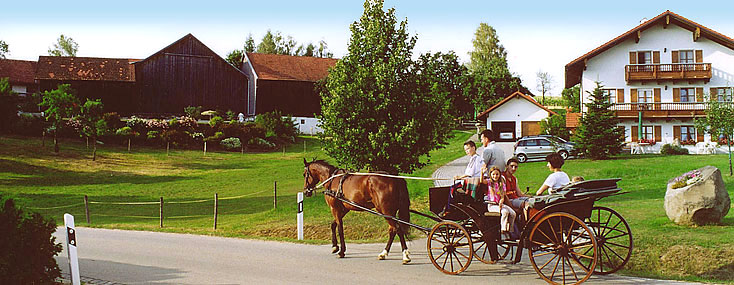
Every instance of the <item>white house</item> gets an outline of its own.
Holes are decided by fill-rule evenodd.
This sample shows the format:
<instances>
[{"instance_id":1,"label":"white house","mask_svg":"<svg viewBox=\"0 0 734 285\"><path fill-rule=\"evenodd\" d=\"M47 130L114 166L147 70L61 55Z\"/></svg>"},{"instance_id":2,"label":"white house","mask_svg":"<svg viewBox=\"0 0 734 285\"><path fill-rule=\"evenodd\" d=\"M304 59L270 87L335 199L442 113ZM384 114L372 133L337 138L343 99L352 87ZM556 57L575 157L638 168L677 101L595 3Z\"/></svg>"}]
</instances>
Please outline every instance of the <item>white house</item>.
<instances>
[{"instance_id":1,"label":"white house","mask_svg":"<svg viewBox=\"0 0 734 285\"><path fill-rule=\"evenodd\" d=\"M498 141L514 141L520 137L540 134L540 129L539 122L548 117L557 114L543 106L531 97L520 92L515 92L477 116L477 120L486 121L486 127L494 131L498 138Z\"/></svg>"},{"instance_id":2,"label":"white house","mask_svg":"<svg viewBox=\"0 0 734 285\"><path fill-rule=\"evenodd\" d=\"M694 128L694 118L705 116L706 101L713 96L714 100L732 102L732 87L734 83L734 40L702 25L669 11L665 12L640 24L623 34L572 61L566 65L565 87L570 88L580 83L582 111L590 99L589 93L596 88L596 82L600 82L604 92L610 95L611 107L620 120L619 127L624 127L626 142L654 142L652 150L657 152L662 144L670 143L677 139L685 144L695 144L710 140L712 136Z\"/></svg>"}]
</instances>

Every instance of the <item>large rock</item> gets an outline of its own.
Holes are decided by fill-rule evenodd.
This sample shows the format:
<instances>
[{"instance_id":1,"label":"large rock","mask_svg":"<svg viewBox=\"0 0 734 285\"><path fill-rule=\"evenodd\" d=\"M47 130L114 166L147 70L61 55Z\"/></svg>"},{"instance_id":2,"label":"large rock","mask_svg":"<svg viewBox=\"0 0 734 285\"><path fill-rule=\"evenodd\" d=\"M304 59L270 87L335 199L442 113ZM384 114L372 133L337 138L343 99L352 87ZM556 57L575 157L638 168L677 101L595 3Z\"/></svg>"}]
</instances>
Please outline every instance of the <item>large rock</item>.
<instances>
[{"instance_id":1,"label":"large rock","mask_svg":"<svg viewBox=\"0 0 734 285\"><path fill-rule=\"evenodd\" d=\"M681 188L671 189L676 179L674 178L668 181L664 204L667 216L673 221L678 224L689 225L700 225L714 223L720 223L722 219L728 212L730 208L731 200L724 183L719 169L712 166L707 166L702 168L698 169L701 173L702 179L695 183Z\"/></svg>"}]
</instances>

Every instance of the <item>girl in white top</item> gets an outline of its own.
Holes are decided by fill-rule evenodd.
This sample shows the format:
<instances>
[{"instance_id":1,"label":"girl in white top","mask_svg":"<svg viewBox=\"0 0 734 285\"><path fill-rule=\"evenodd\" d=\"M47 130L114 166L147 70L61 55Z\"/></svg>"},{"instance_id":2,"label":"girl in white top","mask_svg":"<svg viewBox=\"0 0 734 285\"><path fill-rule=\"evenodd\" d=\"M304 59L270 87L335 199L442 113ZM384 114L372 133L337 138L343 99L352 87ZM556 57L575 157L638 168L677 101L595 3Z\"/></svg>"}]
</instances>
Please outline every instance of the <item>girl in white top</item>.
<instances>
[{"instance_id":1,"label":"girl in white top","mask_svg":"<svg viewBox=\"0 0 734 285\"><path fill-rule=\"evenodd\" d=\"M549 169L552 173L550 174L536 193L536 195L542 195L545 190L549 190L550 195L570 182L570 178L566 173L561 170L561 168L564 163L563 158L557 153L552 153L546 157L547 162L548 161L547 165Z\"/></svg>"},{"instance_id":2,"label":"girl in white top","mask_svg":"<svg viewBox=\"0 0 734 285\"><path fill-rule=\"evenodd\" d=\"M468 141L464 143L464 148L466 155L470 156L470 160L467 166L463 175L458 175L453 178L456 180L465 178L476 177L481 177L481 170L484 163L483 158L477 154L476 149L476 144L472 141Z\"/></svg>"}]
</instances>

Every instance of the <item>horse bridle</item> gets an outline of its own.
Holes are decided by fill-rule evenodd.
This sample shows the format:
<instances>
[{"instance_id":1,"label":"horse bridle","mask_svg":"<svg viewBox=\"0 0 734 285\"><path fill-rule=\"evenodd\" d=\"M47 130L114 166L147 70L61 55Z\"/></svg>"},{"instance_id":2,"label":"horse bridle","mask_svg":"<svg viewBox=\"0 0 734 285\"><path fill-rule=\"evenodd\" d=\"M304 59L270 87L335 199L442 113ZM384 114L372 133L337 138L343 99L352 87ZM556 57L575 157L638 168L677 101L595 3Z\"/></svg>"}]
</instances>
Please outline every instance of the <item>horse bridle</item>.
<instances>
[{"instance_id":1,"label":"horse bridle","mask_svg":"<svg viewBox=\"0 0 734 285\"><path fill-rule=\"evenodd\" d=\"M310 170L310 164L305 165L305 171L306 175L305 179L304 194L308 197L312 196L312 195L315 190L314 185L311 185L311 181L312 181L316 180L312 177Z\"/></svg>"}]
</instances>

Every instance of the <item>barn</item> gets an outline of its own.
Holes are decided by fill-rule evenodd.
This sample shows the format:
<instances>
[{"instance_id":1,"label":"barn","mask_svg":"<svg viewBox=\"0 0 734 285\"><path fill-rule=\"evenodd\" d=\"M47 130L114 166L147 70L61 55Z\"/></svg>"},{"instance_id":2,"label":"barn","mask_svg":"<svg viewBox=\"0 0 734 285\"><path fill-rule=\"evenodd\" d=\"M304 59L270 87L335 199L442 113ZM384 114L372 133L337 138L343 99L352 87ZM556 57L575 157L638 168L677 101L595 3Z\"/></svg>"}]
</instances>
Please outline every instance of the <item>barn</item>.
<instances>
[{"instance_id":1,"label":"barn","mask_svg":"<svg viewBox=\"0 0 734 285\"><path fill-rule=\"evenodd\" d=\"M9 83L13 91L21 96L24 96L32 94L38 91L38 85L35 81L35 76L37 65L36 61L15 60L9 59L0 59L0 78L8 78Z\"/></svg>"},{"instance_id":2,"label":"barn","mask_svg":"<svg viewBox=\"0 0 734 285\"><path fill-rule=\"evenodd\" d=\"M210 49L191 34L187 35L145 59L134 63L135 77L138 86L141 105L139 112L146 113L168 114L172 113L179 114L188 106L201 106L205 109L231 110L236 113L248 111L247 100L247 88L248 80L247 75L229 63Z\"/></svg>"}]
</instances>

